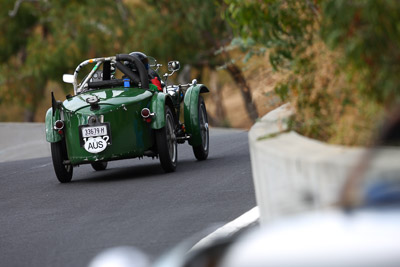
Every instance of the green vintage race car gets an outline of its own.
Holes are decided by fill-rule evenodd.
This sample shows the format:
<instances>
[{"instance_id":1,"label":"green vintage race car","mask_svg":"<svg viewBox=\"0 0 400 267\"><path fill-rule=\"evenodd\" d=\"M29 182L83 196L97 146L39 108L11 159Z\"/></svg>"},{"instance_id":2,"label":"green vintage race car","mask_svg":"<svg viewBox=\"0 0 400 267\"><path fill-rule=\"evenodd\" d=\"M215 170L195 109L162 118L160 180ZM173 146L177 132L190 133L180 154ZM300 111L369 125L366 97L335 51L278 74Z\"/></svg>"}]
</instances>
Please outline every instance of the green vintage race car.
<instances>
[{"instance_id":1,"label":"green vintage race car","mask_svg":"<svg viewBox=\"0 0 400 267\"><path fill-rule=\"evenodd\" d=\"M52 92L52 107L48 109L45 120L47 141L51 143L51 150L53 163L56 176L61 183L71 182L74 168L82 164L91 164L95 170L102 170L106 169L108 161L132 158L150 157L159 158L162 168L167 172L175 171L177 164L177 144L188 142L192 146L195 157L199 160L204 160L208 157L209 145L209 134L207 114L204 100L200 94L209 92L208 88L194 80L190 84L178 85L167 85L167 78L180 68L178 61L172 61L168 63L168 72L161 79L156 72L161 65L156 63L155 59L145 56L145 61L136 55L141 53L130 53L109 57L89 59L79 64L73 75L65 74L63 80L68 83L72 83L74 88L74 95L67 95L65 102L56 101ZM84 78L79 79L78 74L84 69L91 70ZM161 80L159 84L153 84L154 76ZM93 68L83 68L94 64ZM182 123L179 118L184 118Z\"/></svg>"}]
</instances>

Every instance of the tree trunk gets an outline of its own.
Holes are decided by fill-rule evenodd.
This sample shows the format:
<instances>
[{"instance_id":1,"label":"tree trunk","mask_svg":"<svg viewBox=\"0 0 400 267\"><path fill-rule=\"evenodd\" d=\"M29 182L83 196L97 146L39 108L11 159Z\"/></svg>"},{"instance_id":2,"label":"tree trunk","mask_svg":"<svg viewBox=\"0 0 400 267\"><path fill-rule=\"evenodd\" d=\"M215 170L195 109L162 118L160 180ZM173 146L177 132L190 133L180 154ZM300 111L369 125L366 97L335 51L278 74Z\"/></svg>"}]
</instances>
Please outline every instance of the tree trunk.
<instances>
[{"instance_id":1,"label":"tree trunk","mask_svg":"<svg viewBox=\"0 0 400 267\"><path fill-rule=\"evenodd\" d=\"M210 89L213 93L211 94L215 107L215 116L214 120L215 126L226 126L227 122L226 114L226 110L223 103L222 99L222 87L221 89L218 83L218 75L216 71L215 70L211 70L210 75Z\"/></svg>"},{"instance_id":2,"label":"tree trunk","mask_svg":"<svg viewBox=\"0 0 400 267\"><path fill-rule=\"evenodd\" d=\"M28 108L25 108L24 113L24 121L27 122L34 122L35 115L35 111Z\"/></svg>"},{"instance_id":3,"label":"tree trunk","mask_svg":"<svg viewBox=\"0 0 400 267\"><path fill-rule=\"evenodd\" d=\"M258 117L258 113L255 105L253 101L249 85L248 85L246 80L240 68L236 65L232 63L227 65L226 69L240 89L243 98L245 103L245 107L250 119L251 119L254 124L255 121Z\"/></svg>"}]
</instances>

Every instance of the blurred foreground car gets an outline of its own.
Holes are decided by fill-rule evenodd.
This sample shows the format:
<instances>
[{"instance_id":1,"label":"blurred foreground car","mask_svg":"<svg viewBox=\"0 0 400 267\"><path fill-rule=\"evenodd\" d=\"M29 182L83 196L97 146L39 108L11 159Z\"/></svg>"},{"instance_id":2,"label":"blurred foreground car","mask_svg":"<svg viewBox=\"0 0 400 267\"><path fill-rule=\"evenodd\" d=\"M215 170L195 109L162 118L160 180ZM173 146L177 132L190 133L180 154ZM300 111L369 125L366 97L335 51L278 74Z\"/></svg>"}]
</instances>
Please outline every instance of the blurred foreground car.
<instances>
[{"instance_id":1,"label":"blurred foreground car","mask_svg":"<svg viewBox=\"0 0 400 267\"><path fill-rule=\"evenodd\" d=\"M399 155L400 127L400 108L388 120L374 146L369 149L350 173L344 185L336 206L329 210L294 216L274 221L260 229L243 236L229 248L217 266L224 267L236 267L285 266L336 266L400 266L400 164L389 169L382 169L378 171L374 168L380 161L387 159L387 155Z\"/></svg>"},{"instance_id":2,"label":"blurred foreground car","mask_svg":"<svg viewBox=\"0 0 400 267\"><path fill-rule=\"evenodd\" d=\"M106 169L108 161L146 156L159 158L163 169L167 172L173 172L177 165L177 144L187 142L192 146L195 157L199 160L204 160L208 157L209 143L209 137L207 113L204 101L200 94L209 92L208 88L194 80L190 84L165 86L166 79L180 68L179 61L172 61L168 63L168 70L172 73L165 73L164 78L158 86L149 82L149 75L155 73L161 65L153 59L149 67L156 67L156 70L147 69L141 60L133 53L86 60L77 67L73 75L64 75L63 80L74 85L74 96L68 95L64 102L56 101L52 93L52 107L46 112L46 140L51 143L51 149L54 168L58 180L62 183L70 182L73 174L73 168L82 164L91 164L95 170L102 170ZM90 72L78 84L78 76L84 66L94 64ZM121 78L116 78L116 71L119 71ZM178 121L182 112L184 121Z\"/></svg>"},{"instance_id":3,"label":"blurred foreground car","mask_svg":"<svg viewBox=\"0 0 400 267\"><path fill-rule=\"evenodd\" d=\"M398 206L381 210L368 208L350 212L340 211L334 211L305 215L272 224L265 228L255 231L241 239L231 247L225 256L221 267L250 267L273 266L306 266L310 267L325 266L400 266L400 210Z\"/></svg>"}]
</instances>

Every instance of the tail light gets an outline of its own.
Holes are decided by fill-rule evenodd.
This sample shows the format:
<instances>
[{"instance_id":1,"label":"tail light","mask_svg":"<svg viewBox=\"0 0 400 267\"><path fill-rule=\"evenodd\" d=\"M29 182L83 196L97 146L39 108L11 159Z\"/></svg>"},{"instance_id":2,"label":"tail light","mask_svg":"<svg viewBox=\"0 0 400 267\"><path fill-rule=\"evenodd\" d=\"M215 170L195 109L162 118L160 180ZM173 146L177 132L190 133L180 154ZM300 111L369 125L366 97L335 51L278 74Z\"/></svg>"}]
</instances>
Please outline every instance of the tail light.
<instances>
[{"instance_id":1,"label":"tail light","mask_svg":"<svg viewBox=\"0 0 400 267\"><path fill-rule=\"evenodd\" d=\"M59 134L63 134L62 128L63 130L64 126L64 122L61 120L57 120L54 125L54 129L57 130L57 131Z\"/></svg>"},{"instance_id":2,"label":"tail light","mask_svg":"<svg viewBox=\"0 0 400 267\"><path fill-rule=\"evenodd\" d=\"M141 115L146 122L150 123L152 120L152 116L153 118L155 114L154 113L150 113L152 112L147 108L143 108L141 111Z\"/></svg>"},{"instance_id":3,"label":"tail light","mask_svg":"<svg viewBox=\"0 0 400 267\"><path fill-rule=\"evenodd\" d=\"M64 122L60 120L57 120L54 125L54 129L56 130L60 130L64 128Z\"/></svg>"}]
</instances>

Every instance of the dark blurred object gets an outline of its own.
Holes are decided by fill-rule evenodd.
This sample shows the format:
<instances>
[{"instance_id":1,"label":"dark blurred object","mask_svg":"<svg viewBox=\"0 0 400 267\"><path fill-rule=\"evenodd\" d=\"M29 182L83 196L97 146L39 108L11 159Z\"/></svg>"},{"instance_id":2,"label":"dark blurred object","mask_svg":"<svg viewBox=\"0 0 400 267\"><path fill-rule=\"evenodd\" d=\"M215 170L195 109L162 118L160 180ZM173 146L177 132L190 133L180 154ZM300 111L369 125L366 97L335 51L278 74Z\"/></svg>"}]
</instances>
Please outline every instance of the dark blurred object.
<instances>
[{"instance_id":1,"label":"dark blurred object","mask_svg":"<svg viewBox=\"0 0 400 267\"><path fill-rule=\"evenodd\" d=\"M366 189L365 191L364 206L379 206L400 205L400 181L382 181L380 182L376 182Z\"/></svg>"},{"instance_id":2,"label":"dark blurred object","mask_svg":"<svg viewBox=\"0 0 400 267\"><path fill-rule=\"evenodd\" d=\"M387 119L378 138L376 142L376 145L380 146L399 146L400 144L400 107L397 107L391 114Z\"/></svg>"},{"instance_id":3,"label":"dark blurred object","mask_svg":"<svg viewBox=\"0 0 400 267\"><path fill-rule=\"evenodd\" d=\"M400 173L391 173L389 178L382 174L378 177L372 177L372 181L367 179L369 173L369 169L373 163L373 161L379 159L379 155L381 150L388 146L396 148L400 143L400 106L394 109L386 119L379 134L373 144L360 160L358 165L354 168L349 175L349 177L345 183L340 197L338 203L343 209L351 209L373 203L376 205L378 199L387 203L387 199L398 199L400 196L393 196L394 191L392 187L398 187L400 183ZM388 195L390 191L390 196L383 196L385 191ZM377 199L378 186L379 188L379 197ZM386 186L386 190L382 188Z\"/></svg>"}]
</instances>

